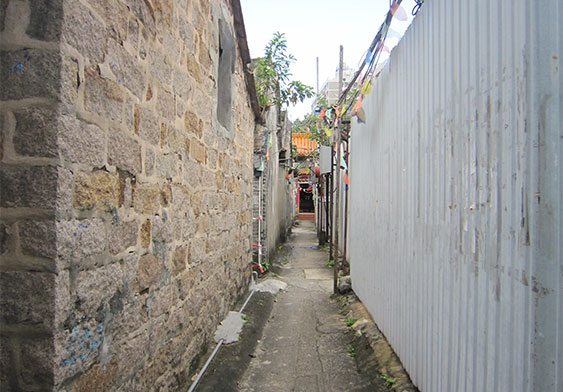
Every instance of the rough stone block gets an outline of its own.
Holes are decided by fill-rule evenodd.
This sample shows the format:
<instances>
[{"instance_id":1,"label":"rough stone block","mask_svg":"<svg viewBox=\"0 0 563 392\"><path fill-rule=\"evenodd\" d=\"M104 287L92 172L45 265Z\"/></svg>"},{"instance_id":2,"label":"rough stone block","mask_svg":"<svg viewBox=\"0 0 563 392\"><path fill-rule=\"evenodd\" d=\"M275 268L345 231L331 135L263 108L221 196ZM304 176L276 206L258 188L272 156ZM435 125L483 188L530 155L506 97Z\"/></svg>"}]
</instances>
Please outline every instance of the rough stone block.
<instances>
[{"instance_id":1,"label":"rough stone block","mask_svg":"<svg viewBox=\"0 0 563 392\"><path fill-rule=\"evenodd\" d=\"M138 292L142 291L154 286L160 281L160 277L162 270L162 261L158 258L152 254L147 254L142 256L141 256L138 263L137 278Z\"/></svg>"},{"instance_id":2,"label":"rough stone block","mask_svg":"<svg viewBox=\"0 0 563 392\"><path fill-rule=\"evenodd\" d=\"M138 108L138 135L145 140L157 147L160 143L160 136L161 128L160 123L151 109L145 108Z\"/></svg>"},{"instance_id":3,"label":"rough stone block","mask_svg":"<svg viewBox=\"0 0 563 392\"><path fill-rule=\"evenodd\" d=\"M97 14L101 16L107 28L107 31L112 38L119 42L125 40L127 36L129 12L125 2L106 2L94 0L90 0L89 3L97 13Z\"/></svg>"},{"instance_id":4,"label":"rough stone block","mask_svg":"<svg viewBox=\"0 0 563 392\"><path fill-rule=\"evenodd\" d=\"M49 209L55 207L57 188L57 168L50 166L34 166L30 167L2 165L0 164L0 197L0 207L9 208L27 207L32 208L42 208Z\"/></svg>"},{"instance_id":5,"label":"rough stone block","mask_svg":"<svg viewBox=\"0 0 563 392\"><path fill-rule=\"evenodd\" d=\"M192 105L191 105L194 111L200 118L205 119L210 119L212 115L212 105L213 99L199 88L194 88L192 91L192 97L193 101Z\"/></svg>"},{"instance_id":6,"label":"rough stone block","mask_svg":"<svg viewBox=\"0 0 563 392\"><path fill-rule=\"evenodd\" d=\"M94 68L88 68L85 72L85 80L84 103L86 110L97 114L103 118L118 122L121 121L124 98L124 94L118 85L113 81L100 76L98 70Z\"/></svg>"},{"instance_id":7,"label":"rough stone block","mask_svg":"<svg viewBox=\"0 0 563 392\"><path fill-rule=\"evenodd\" d=\"M95 316L97 310L102 304L107 303L114 296L117 291L123 291L123 279L121 267L118 263L108 265L92 270L79 272L76 279L76 293L79 309L89 316Z\"/></svg>"},{"instance_id":8,"label":"rough stone block","mask_svg":"<svg viewBox=\"0 0 563 392\"><path fill-rule=\"evenodd\" d=\"M205 42L202 38L202 40L200 40L199 51L199 62L204 70L210 70L211 68L212 62L209 51L209 43Z\"/></svg>"},{"instance_id":9,"label":"rough stone block","mask_svg":"<svg viewBox=\"0 0 563 392\"><path fill-rule=\"evenodd\" d=\"M116 254L120 253L130 247L135 246L137 242L138 232L138 225L136 221L121 221L119 224L111 226L109 232L109 249L112 254Z\"/></svg>"},{"instance_id":10,"label":"rough stone block","mask_svg":"<svg viewBox=\"0 0 563 392\"><path fill-rule=\"evenodd\" d=\"M59 95L59 91L61 79L61 59L58 51L52 51L33 49L26 49L14 51L0 51L0 73L3 79L3 85L0 91L0 100L15 100L33 97L43 97L57 99Z\"/></svg>"},{"instance_id":11,"label":"rough stone block","mask_svg":"<svg viewBox=\"0 0 563 392\"><path fill-rule=\"evenodd\" d=\"M161 205L164 207L168 207L172 201L173 197L171 185L170 184L166 184L161 187L160 191L161 197ZM163 218L164 216L167 220L168 219L168 215L165 210L163 213Z\"/></svg>"},{"instance_id":12,"label":"rough stone block","mask_svg":"<svg viewBox=\"0 0 563 392\"><path fill-rule=\"evenodd\" d=\"M9 249L10 234L11 228L7 225L3 223L0 223L0 255L6 253Z\"/></svg>"},{"instance_id":13,"label":"rough stone block","mask_svg":"<svg viewBox=\"0 0 563 392\"><path fill-rule=\"evenodd\" d=\"M181 154L186 152L186 138L183 132L175 127L168 128L167 141L168 147L174 152Z\"/></svg>"},{"instance_id":14,"label":"rough stone block","mask_svg":"<svg viewBox=\"0 0 563 392\"><path fill-rule=\"evenodd\" d=\"M170 225L168 219L164 219L160 216L156 216L153 220L152 225L152 237L153 241L167 243L171 242L174 238L174 234Z\"/></svg>"},{"instance_id":15,"label":"rough stone block","mask_svg":"<svg viewBox=\"0 0 563 392\"><path fill-rule=\"evenodd\" d=\"M187 101L189 94L190 88L188 74L185 72L177 70L174 70L173 79L173 84L174 94L176 95L176 99L182 101Z\"/></svg>"},{"instance_id":16,"label":"rough stone block","mask_svg":"<svg viewBox=\"0 0 563 392\"><path fill-rule=\"evenodd\" d=\"M116 360L113 360L105 364L96 364L81 375L68 387L68 392L97 391L105 391L114 390L119 383L120 378L125 376L125 373L118 373L118 365Z\"/></svg>"},{"instance_id":17,"label":"rough stone block","mask_svg":"<svg viewBox=\"0 0 563 392\"><path fill-rule=\"evenodd\" d=\"M75 264L84 264L89 260L97 261L104 255L108 238L105 226L104 221L100 219L94 218L93 219L62 221L56 221L57 250L58 254L62 259Z\"/></svg>"},{"instance_id":18,"label":"rough stone block","mask_svg":"<svg viewBox=\"0 0 563 392\"><path fill-rule=\"evenodd\" d=\"M135 190L133 197L133 204L135 211L139 213L148 214L152 215L156 213L160 207L160 190L158 184L139 184Z\"/></svg>"},{"instance_id":19,"label":"rough stone block","mask_svg":"<svg viewBox=\"0 0 563 392\"><path fill-rule=\"evenodd\" d=\"M73 189L73 173L69 170L61 166L57 168L58 178L57 194L56 207L56 215L58 218L69 217L72 211Z\"/></svg>"},{"instance_id":20,"label":"rough stone block","mask_svg":"<svg viewBox=\"0 0 563 392\"><path fill-rule=\"evenodd\" d=\"M93 64L102 63L104 58L105 36L106 30L102 21L97 18L91 11L77 0L64 0L64 16L62 28L62 40L76 49Z\"/></svg>"},{"instance_id":21,"label":"rough stone block","mask_svg":"<svg viewBox=\"0 0 563 392\"><path fill-rule=\"evenodd\" d=\"M60 150L63 158L69 162L86 164L97 167L102 166L104 161L104 154L105 132L97 126L79 120L73 116L69 115L65 115L60 118L59 124L59 140Z\"/></svg>"},{"instance_id":22,"label":"rough stone block","mask_svg":"<svg viewBox=\"0 0 563 392\"><path fill-rule=\"evenodd\" d=\"M171 94L165 89L160 89L158 92L158 96L156 108L160 116L171 122L175 120L175 97Z\"/></svg>"},{"instance_id":23,"label":"rough stone block","mask_svg":"<svg viewBox=\"0 0 563 392\"><path fill-rule=\"evenodd\" d=\"M177 159L177 155L167 154L159 154L156 158L156 165L155 174L160 178L165 178L170 179L176 176L177 172L176 163Z\"/></svg>"},{"instance_id":24,"label":"rough stone block","mask_svg":"<svg viewBox=\"0 0 563 392\"><path fill-rule=\"evenodd\" d=\"M215 170L217 167L218 155L217 150L210 148L207 151L207 161L210 169Z\"/></svg>"},{"instance_id":25,"label":"rough stone block","mask_svg":"<svg viewBox=\"0 0 563 392\"><path fill-rule=\"evenodd\" d=\"M183 40L186 47L186 52L190 54L194 52L194 30L192 25L190 24L188 19L185 14L178 18L178 23L179 33L182 40Z\"/></svg>"},{"instance_id":26,"label":"rough stone block","mask_svg":"<svg viewBox=\"0 0 563 392\"><path fill-rule=\"evenodd\" d=\"M3 0L1 1L0 2L0 31L3 31L5 27L5 21L8 4L9 3L7 0Z\"/></svg>"},{"instance_id":27,"label":"rough stone block","mask_svg":"<svg viewBox=\"0 0 563 392\"><path fill-rule=\"evenodd\" d=\"M190 157L200 163L205 164L207 156L206 153L205 145L198 140L194 138L190 140Z\"/></svg>"},{"instance_id":28,"label":"rough stone block","mask_svg":"<svg viewBox=\"0 0 563 392\"><path fill-rule=\"evenodd\" d=\"M16 119L16 126L13 141L15 152L21 155L40 157L58 157L57 144L57 110L50 108L28 108L13 113Z\"/></svg>"},{"instance_id":29,"label":"rough stone block","mask_svg":"<svg viewBox=\"0 0 563 392\"><path fill-rule=\"evenodd\" d=\"M154 297L150 304L149 309L149 314L151 318L156 318L162 315L162 314L170 312L170 311L176 300L176 285L169 284L161 288L154 293ZM164 331L159 331L159 335L162 335Z\"/></svg>"},{"instance_id":30,"label":"rough stone block","mask_svg":"<svg viewBox=\"0 0 563 392\"><path fill-rule=\"evenodd\" d=\"M58 41L60 37L61 27L61 23L63 16L63 11L62 0L48 1L50 0L29 0L30 15L29 24L26 31L27 35L35 39L46 41Z\"/></svg>"},{"instance_id":31,"label":"rough stone block","mask_svg":"<svg viewBox=\"0 0 563 392\"><path fill-rule=\"evenodd\" d=\"M141 246L145 248L146 248L150 245L151 241L151 221L147 218L144 223L141 226L140 232L140 236Z\"/></svg>"},{"instance_id":32,"label":"rough stone block","mask_svg":"<svg viewBox=\"0 0 563 392\"><path fill-rule=\"evenodd\" d=\"M141 149L139 143L133 138L129 136L123 131L116 129L110 129L108 136L108 162L113 165L122 170L125 170L136 175L141 172Z\"/></svg>"},{"instance_id":33,"label":"rough stone block","mask_svg":"<svg viewBox=\"0 0 563 392\"><path fill-rule=\"evenodd\" d=\"M140 99L142 99L145 91L145 80L144 73L138 62L138 60L129 54L124 47L112 39L109 39L107 46L107 56L109 60L109 64L118 81L118 84L122 84L131 91L134 95Z\"/></svg>"},{"instance_id":34,"label":"rough stone block","mask_svg":"<svg viewBox=\"0 0 563 392\"><path fill-rule=\"evenodd\" d=\"M78 64L78 60L63 54L62 59L60 77L60 95L59 100L69 106L73 106L78 96L78 88L79 80L77 76L79 71Z\"/></svg>"},{"instance_id":35,"label":"rough stone block","mask_svg":"<svg viewBox=\"0 0 563 392\"><path fill-rule=\"evenodd\" d=\"M23 253L28 255L53 259L57 256L56 236L55 221L37 221L27 220L19 223L20 246Z\"/></svg>"},{"instance_id":36,"label":"rough stone block","mask_svg":"<svg viewBox=\"0 0 563 392\"><path fill-rule=\"evenodd\" d=\"M190 264L197 264L205 260L206 251L207 247L207 239L201 236L192 239L190 244L189 255L189 260Z\"/></svg>"},{"instance_id":37,"label":"rough stone block","mask_svg":"<svg viewBox=\"0 0 563 392\"><path fill-rule=\"evenodd\" d=\"M23 390L28 390L40 384L45 390L54 385L54 366L55 368L54 358L55 350L53 337L49 336L37 337L23 339L20 344L20 360L22 365L20 368L21 373L19 377L23 384Z\"/></svg>"},{"instance_id":38,"label":"rough stone block","mask_svg":"<svg viewBox=\"0 0 563 392\"><path fill-rule=\"evenodd\" d=\"M145 1L141 0L131 0L127 2L129 6L136 17L143 25L147 31L147 34L154 35L156 30L155 25L154 11L150 7Z\"/></svg>"},{"instance_id":39,"label":"rough stone block","mask_svg":"<svg viewBox=\"0 0 563 392\"><path fill-rule=\"evenodd\" d=\"M189 73L194 79L197 83L201 84L203 80L201 67L195 58L192 53L188 53L187 56L187 69Z\"/></svg>"},{"instance_id":40,"label":"rough stone block","mask_svg":"<svg viewBox=\"0 0 563 392\"><path fill-rule=\"evenodd\" d=\"M138 50L139 36L139 25L138 21L132 18L131 17L129 21L128 28L127 41L136 52Z\"/></svg>"},{"instance_id":41,"label":"rough stone block","mask_svg":"<svg viewBox=\"0 0 563 392\"><path fill-rule=\"evenodd\" d=\"M145 175L150 177L154 174L155 160L155 154L153 150L149 148L147 148L145 154L145 158L144 165Z\"/></svg>"},{"instance_id":42,"label":"rough stone block","mask_svg":"<svg viewBox=\"0 0 563 392\"><path fill-rule=\"evenodd\" d=\"M51 330L54 319L54 294L55 274L39 272L0 272L0 320L4 323L12 325L19 324L24 324L36 326L47 330Z\"/></svg>"},{"instance_id":43,"label":"rough stone block","mask_svg":"<svg viewBox=\"0 0 563 392\"><path fill-rule=\"evenodd\" d=\"M15 366L15 359L14 350L11 343L10 339L6 336L0 335L0 386L7 391L11 392L17 390L17 376L14 372Z\"/></svg>"},{"instance_id":44,"label":"rough stone block","mask_svg":"<svg viewBox=\"0 0 563 392\"><path fill-rule=\"evenodd\" d=\"M147 365L148 356L150 355L149 346L150 335L148 329L141 329L138 333L132 337L126 337L114 343L115 345L114 351L115 353L115 358L118 365L119 373L124 374L135 374ZM123 390L127 391L144 390L125 387ZM151 390L150 386L147 390Z\"/></svg>"},{"instance_id":45,"label":"rough stone block","mask_svg":"<svg viewBox=\"0 0 563 392\"><path fill-rule=\"evenodd\" d=\"M80 172L76 173L74 180L74 189L73 206L78 209L90 209L95 208L101 210L108 211L118 206L120 195L120 183L118 174L112 174L102 170L97 170L90 173Z\"/></svg>"},{"instance_id":46,"label":"rough stone block","mask_svg":"<svg viewBox=\"0 0 563 392\"><path fill-rule=\"evenodd\" d=\"M187 256L188 252L187 251L187 247L181 246L175 249L172 255L172 259L171 272L174 275L180 274L182 272L186 269Z\"/></svg>"},{"instance_id":47,"label":"rough stone block","mask_svg":"<svg viewBox=\"0 0 563 392\"><path fill-rule=\"evenodd\" d=\"M195 135L199 138L201 138L203 134L203 121L194 113L188 110L187 110L185 114L184 121L185 126L187 130Z\"/></svg>"},{"instance_id":48,"label":"rough stone block","mask_svg":"<svg viewBox=\"0 0 563 392\"><path fill-rule=\"evenodd\" d=\"M157 50L153 50L149 52L148 61L149 59L149 71L152 77L156 79L160 83L161 87L165 87L170 86L172 82L172 78L173 70L171 66L167 62L163 53Z\"/></svg>"}]
</instances>

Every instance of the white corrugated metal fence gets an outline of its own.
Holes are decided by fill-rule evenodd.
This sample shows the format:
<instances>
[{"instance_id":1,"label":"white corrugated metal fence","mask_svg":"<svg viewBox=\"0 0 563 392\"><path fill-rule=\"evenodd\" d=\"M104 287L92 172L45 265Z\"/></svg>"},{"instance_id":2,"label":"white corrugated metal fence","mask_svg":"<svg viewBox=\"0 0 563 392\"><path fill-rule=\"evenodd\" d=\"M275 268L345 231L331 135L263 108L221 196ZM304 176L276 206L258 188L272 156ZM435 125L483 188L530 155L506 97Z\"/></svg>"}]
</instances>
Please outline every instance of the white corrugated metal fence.
<instances>
[{"instance_id":1,"label":"white corrugated metal fence","mask_svg":"<svg viewBox=\"0 0 563 392\"><path fill-rule=\"evenodd\" d=\"M422 391L563 391L563 309L562 200L563 90L561 72L563 1L487 0L427 0L399 45L394 49L389 64L375 82L371 94L363 100L367 118L366 124L353 123L350 171L350 210L349 247L353 286L400 357L413 380Z\"/></svg>"}]
</instances>

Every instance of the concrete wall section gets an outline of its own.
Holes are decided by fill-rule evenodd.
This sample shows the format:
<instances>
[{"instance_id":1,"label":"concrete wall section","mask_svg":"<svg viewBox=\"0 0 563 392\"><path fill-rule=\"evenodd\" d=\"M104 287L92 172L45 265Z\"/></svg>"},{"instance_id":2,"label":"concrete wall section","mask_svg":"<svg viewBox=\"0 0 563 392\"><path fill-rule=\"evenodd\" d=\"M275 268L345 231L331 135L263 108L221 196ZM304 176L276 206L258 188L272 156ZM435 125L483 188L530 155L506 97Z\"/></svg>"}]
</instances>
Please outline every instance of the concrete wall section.
<instances>
[{"instance_id":1,"label":"concrete wall section","mask_svg":"<svg viewBox=\"0 0 563 392\"><path fill-rule=\"evenodd\" d=\"M261 261L269 261L280 242L284 240L288 233L295 217L294 208L294 197L290 190L289 182L285 177L290 160L282 160L290 158L291 150L290 140L291 128L286 112L279 112L278 107L271 107L266 113L264 126L258 126L255 135L255 148L254 163L255 169L261 167L262 171L255 170L253 203L254 207L254 218L259 216L258 204L261 203L261 222L255 219L254 224L255 261L258 261L258 246L262 247L262 256ZM258 244L258 229L260 225L260 244ZM262 190L260 194L259 183L262 182Z\"/></svg>"},{"instance_id":2,"label":"concrete wall section","mask_svg":"<svg viewBox=\"0 0 563 392\"><path fill-rule=\"evenodd\" d=\"M174 390L187 386L219 321L247 287L250 276L252 169L254 117L249 102L241 59L235 46L234 58L222 59L219 23L234 36L233 18L228 1L86 0L33 1L9 0L0 5L1 52L0 99L1 149L0 177L1 361L1 390ZM232 106L217 119L219 94L232 96ZM217 88L218 72L233 72L228 82ZM233 62L231 67L218 67L221 61Z\"/></svg>"},{"instance_id":3,"label":"concrete wall section","mask_svg":"<svg viewBox=\"0 0 563 392\"><path fill-rule=\"evenodd\" d=\"M353 286L400 357L416 385L423 391L563 391L563 288L562 219L563 176L561 163L563 143L561 58L563 5L561 1L460 1L439 0L425 3L364 102L368 122L352 125L350 254Z\"/></svg>"}]
</instances>

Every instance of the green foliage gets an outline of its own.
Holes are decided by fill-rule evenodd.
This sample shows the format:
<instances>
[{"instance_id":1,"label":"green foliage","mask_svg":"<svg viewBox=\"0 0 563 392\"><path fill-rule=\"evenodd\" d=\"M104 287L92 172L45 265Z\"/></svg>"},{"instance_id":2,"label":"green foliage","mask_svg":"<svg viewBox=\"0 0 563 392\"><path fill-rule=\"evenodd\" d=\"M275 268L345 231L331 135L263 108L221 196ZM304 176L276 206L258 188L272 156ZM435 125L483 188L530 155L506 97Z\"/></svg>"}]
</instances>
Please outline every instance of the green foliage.
<instances>
[{"instance_id":1,"label":"green foliage","mask_svg":"<svg viewBox=\"0 0 563 392\"><path fill-rule=\"evenodd\" d=\"M349 356L353 358L354 357L356 356L355 348L350 344L348 347L347 352Z\"/></svg>"},{"instance_id":2,"label":"green foliage","mask_svg":"<svg viewBox=\"0 0 563 392\"><path fill-rule=\"evenodd\" d=\"M298 81L291 80L290 65L296 61L295 57L287 52L287 42L283 33L276 32L273 37L266 46L264 56L253 61L253 67L259 104L264 109L274 104L281 106L286 106L290 103L295 104L313 96L313 88Z\"/></svg>"},{"instance_id":3,"label":"green foliage","mask_svg":"<svg viewBox=\"0 0 563 392\"><path fill-rule=\"evenodd\" d=\"M330 105L328 104L328 100L325 96L317 94L315 101L316 106L326 109Z\"/></svg>"},{"instance_id":4,"label":"green foliage","mask_svg":"<svg viewBox=\"0 0 563 392\"><path fill-rule=\"evenodd\" d=\"M326 264L327 267L334 267L334 260L332 259L330 259Z\"/></svg>"},{"instance_id":5,"label":"green foliage","mask_svg":"<svg viewBox=\"0 0 563 392\"><path fill-rule=\"evenodd\" d=\"M347 326L350 327L357 321L357 318L351 317L348 318L344 320Z\"/></svg>"},{"instance_id":6,"label":"green foliage","mask_svg":"<svg viewBox=\"0 0 563 392\"><path fill-rule=\"evenodd\" d=\"M267 261L263 261L261 264L263 268L264 272L265 273L269 271L271 267L269 262Z\"/></svg>"},{"instance_id":7,"label":"green foliage","mask_svg":"<svg viewBox=\"0 0 563 392\"><path fill-rule=\"evenodd\" d=\"M308 138L317 142L317 144L330 145L330 141L328 137L321 134L323 126L319 116L312 113L301 119L296 119L292 124L292 133L306 133Z\"/></svg>"},{"instance_id":8,"label":"green foliage","mask_svg":"<svg viewBox=\"0 0 563 392\"><path fill-rule=\"evenodd\" d=\"M391 386L393 384L397 381L397 378L390 377L390 376L384 373L382 373L381 376L385 382L385 383L387 386Z\"/></svg>"}]
</instances>

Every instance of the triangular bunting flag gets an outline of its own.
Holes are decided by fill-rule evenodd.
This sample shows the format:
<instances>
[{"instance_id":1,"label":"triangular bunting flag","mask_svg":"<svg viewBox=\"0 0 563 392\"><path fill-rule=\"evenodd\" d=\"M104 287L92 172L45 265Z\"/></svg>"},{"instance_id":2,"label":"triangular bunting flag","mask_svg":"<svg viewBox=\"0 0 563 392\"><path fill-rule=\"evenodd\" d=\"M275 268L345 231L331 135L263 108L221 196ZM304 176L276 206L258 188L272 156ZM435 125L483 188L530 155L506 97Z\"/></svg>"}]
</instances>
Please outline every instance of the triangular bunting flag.
<instances>
[{"instance_id":1,"label":"triangular bunting flag","mask_svg":"<svg viewBox=\"0 0 563 392\"><path fill-rule=\"evenodd\" d=\"M394 11L394 16L397 20L402 21L407 21L407 14L403 7L399 6L395 12Z\"/></svg>"}]
</instances>

